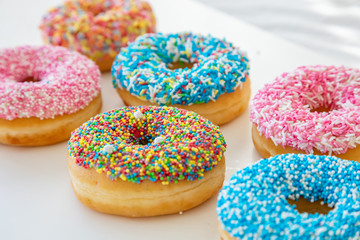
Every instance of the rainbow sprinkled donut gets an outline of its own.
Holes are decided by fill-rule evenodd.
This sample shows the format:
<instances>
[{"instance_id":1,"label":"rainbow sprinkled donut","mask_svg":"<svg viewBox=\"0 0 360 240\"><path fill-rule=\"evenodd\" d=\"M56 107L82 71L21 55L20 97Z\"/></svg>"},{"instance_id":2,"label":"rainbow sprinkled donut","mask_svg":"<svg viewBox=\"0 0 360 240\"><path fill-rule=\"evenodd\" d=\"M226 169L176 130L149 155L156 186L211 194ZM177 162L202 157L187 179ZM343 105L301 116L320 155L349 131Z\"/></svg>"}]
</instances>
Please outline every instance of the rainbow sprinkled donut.
<instances>
[{"instance_id":1,"label":"rainbow sprinkled donut","mask_svg":"<svg viewBox=\"0 0 360 240\"><path fill-rule=\"evenodd\" d=\"M224 177L225 167L224 163L225 141L218 127L195 113L180 109L169 107L156 107L144 106L142 107L127 107L100 114L90 120L73 132L68 147L69 152L68 165L74 190L80 201L91 208L102 212L134 217L159 215L180 212L195 207L215 194L221 188Z\"/></svg>"},{"instance_id":2,"label":"rainbow sprinkled donut","mask_svg":"<svg viewBox=\"0 0 360 240\"><path fill-rule=\"evenodd\" d=\"M286 154L263 160L238 172L232 176L229 182L225 184L218 197L217 210L220 227L220 235L224 239L359 239L360 235L360 163L344 160L335 157L325 156ZM300 212L288 203L288 201L296 202L301 197L312 202L319 200L323 201L324 206L328 205L332 209L326 214Z\"/></svg>"},{"instance_id":3,"label":"rainbow sprinkled donut","mask_svg":"<svg viewBox=\"0 0 360 240\"><path fill-rule=\"evenodd\" d=\"M328 154L337 156L344 159L360 161L360 152L357 147L360 142L360 71L352 68L328 66L301 66L292 72L284 73L259 91L252 100L250 112L250 119L253 124L253 138L255 146L263 157L267 157L283 153L301 153Z\"/></svg>"},{"instance_id":4,"label":"rainbow sprinkled donut","mask_svg":"<svg viewBox=\"0 0 360 240\"><path fill-rule=\"evenodd\" d=\"M109 71L116 55L122 47L127 46L128 42L135 40L137 36L150 32L155 32L155 18L149 4L145 1L131 0L75 0L71 1L66 1L63 5L50 9L48 13L43 17L40 27L41 28L44 41L49 44L63 46L79 52L89 57L97 63L101 71Z\"/></svg>"},{"instance_id":5,"label":"rainbow sprinkled donut","mask_svg":"<svg viewBox=\"0 0 360 240\"><path fill-rule=\"evenodd\" d=\"M246 109L250 95L249 65L246 55L230 43L210 36L203 36L190 33L172 34L146 34L139 37L126 48L122 49L113 64L112 69L113 84L126 105L170 105L193 111L205 117L215 124L219 125L230 121Z\"/></svg>"},{"instance_id":6,"label":"rainbow sprinkled donut","mask_svg":"<svg viewBox=\"0 0 360 240\"><path fill-rule=\"evenodd\" d=\"M85 121L99 112L101 107L100 74L98 67L90 60L80 54L61 47L47 46L24 46L0 50L0 143L19 145L44 145L62 141L69 138L71 132Z\"/></svg>"}]
</instances>

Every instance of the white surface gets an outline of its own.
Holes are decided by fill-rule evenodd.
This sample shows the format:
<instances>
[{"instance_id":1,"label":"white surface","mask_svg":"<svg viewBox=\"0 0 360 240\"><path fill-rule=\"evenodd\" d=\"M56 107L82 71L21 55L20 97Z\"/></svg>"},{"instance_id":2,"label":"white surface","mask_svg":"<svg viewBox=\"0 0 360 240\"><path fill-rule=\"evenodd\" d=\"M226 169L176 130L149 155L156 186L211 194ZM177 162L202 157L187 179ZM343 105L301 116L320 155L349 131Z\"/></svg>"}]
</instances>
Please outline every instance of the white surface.
<instances>
[{"instance_id":1,"label":"white surface","mask_svg":"<svg viewBox=\"0 0 360 240\"><path fill-rule=\"evenodd\" d=\"M337 58L344 64L360 67L360 1L356 0L273 0L224 0L220 1L216 0L196 0L205 3L215 8L249 23L259 27L276 35L284 38L306 47L316 52L331 57Z\"/></svg>"},{"instance_id":2,"label":"white surface","mask_svg":"<svg viewBox=\"0 0 360 240\"><path fill-rule=\"evenodd\" d=\"M81 204L76 198L71 188L65 160L67 152L65 142L51 146L43 147L27 148L0 146L0 239L7 239L153 239L202 239L211 240L220 239L217 232L216 201L215 197L198 207L181 215L176 215L137 219L133 219L102 214L89 209ZM272 80L275 76L303 64L337 64L335 60L323 57L266 33L198 3L187 1L170 1L152 0L152 4L158 19L158 30L164 32L191 31L205 34L209 33L218 37L225 37L248 52L251 64L252 93L256 92L265 82ZM58 1L41 0L35 1L0 1L0 18L1 30L0 47L11 46L22 44L41 44L40 35L37 26L44 11ZM260 159L252 144L247 110L241 117L221 128L228 145L226 154L227 164L227 178L236 171ZM104 103L102 111L124 106L112 87L110 74L104 74L102 78Z\"/></svg>"}]
</instances>

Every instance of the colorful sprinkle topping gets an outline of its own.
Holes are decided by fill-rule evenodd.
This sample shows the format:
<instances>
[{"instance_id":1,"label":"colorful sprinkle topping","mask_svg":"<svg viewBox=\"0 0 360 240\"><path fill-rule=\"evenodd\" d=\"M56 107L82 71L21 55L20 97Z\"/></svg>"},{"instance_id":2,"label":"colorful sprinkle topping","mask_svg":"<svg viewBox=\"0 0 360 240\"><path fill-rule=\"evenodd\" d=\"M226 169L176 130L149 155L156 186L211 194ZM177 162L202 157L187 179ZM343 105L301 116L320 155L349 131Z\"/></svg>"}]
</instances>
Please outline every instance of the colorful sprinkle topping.
<instances>
[{"instance_id":1,"label":"colorful sprinkle topping","mask_svg":"<svg viewBox=\"0 0 360 240\"><path fill-rule=\"evenodd\" d=\"M70 114L86 107L100 92L100 73L98 68L93 62L82 55L61 47L47 46L23 46L14 48L0 50L0 118L10 120L18 118L25 118L36 117L42 119L53 118L65 114ZM39 80L35 82L22 82L29 77Z\"/></svg>"},{"instance_id":2,"label":"colorful sprinkle topping","mask_svg":"<svg viewBox=\"0 0 360 240\"><path fill-rule=\"evenodd\" d=\"M329 156L323 156L286 154L263 160L251 166L237 172L223 188L218 197L217 209L218 217L221 223L222 229L226 230L230 235L239 239L360 239L360 163L349 161ZM335 208L327 214L319 214L299 213L294 207L287 203L287 199L299 199L300 195L312 202L321 199L330 206Z\"/></svg>"},{"instance_id":3,"label":"colorful sprinkle topping","mask_svg":"<svg viewBox=\"0 0 360 240\"><path fill-rule=\"evenodd\" d=\"M165 184L176 182L185 179L191 181L202 178L205 172L210 170L222 160L226 146L224 138L217 126L193 112L169 107L125 107L120 109L97 115L72 133L68 146L70 156L76 159L77 164L86 168L94 168L99 173L104 173L112 180L120 179L124 181L139 183L146 179L154 182L159 181ZM141 118L134 117L140 112L144 116Z\"/></svg>"},{"instance_id":4,"label":"colorful sprinkle topping","mask_svg":"<svg viewBox=\"0 0 360 240\"><path fill-rule=\"evenodd\" d=\"M150 32L155 32L155 18L152 12L150 5L146 2L138 0L78 0L74 1L67 1L62 5L51 9L43 18L40 26L45 42L54 45L63 46L79 52L89 57L95 61L102 59L107 56L113 59L120 50L121 47L127 46L129 41L134 41L137 36Z\"/></svg>"},{"instance_id":5,"label":"colorful sprinkle topping","mask_svg":"<svg viewBox=\"0 0 360 240\"><path fill-rule=\"evenodd\" d=\"M228 92L232 92L238 87L242 87L242 82L245 82L249 72L248 60L245 54L228 42L209 36L206 37L190 33L174 34L167 34L158 33L156 34L146 34L137 38L135 42L131 43L127 48L123 48L113 63L112 70L113 84L115 88L124 88L132 94L144 100L161 105L171 105L176 104L187 105L203 103L216 100L220 95ZM179 62L183 64L190 63L194 64L192 68L176 69L169 69L168 64Z\"/></svg>"},{"instance_id":6,"label":"colorful sprinkle topping","mask_svg":"<svg viewBox=\"0 0 360 240\"><path fill-rule=\"evenodd\" d=\"M306 66L297 68L294 72L284 73L278 77L273 82L268 84L256 94L252 101L250 111L250 121L257 126L257 130L268 139L271 138L275 145L289 146L295 149L302 150L308 153L313 153L315 148L322 153L335 154L340 154L344 153L349 149L355 148L360 142L360 71L356 69L342 67L326 66ZM323 112L317 111L321 107L329 110Z\"/></svg>"}]
</instances>

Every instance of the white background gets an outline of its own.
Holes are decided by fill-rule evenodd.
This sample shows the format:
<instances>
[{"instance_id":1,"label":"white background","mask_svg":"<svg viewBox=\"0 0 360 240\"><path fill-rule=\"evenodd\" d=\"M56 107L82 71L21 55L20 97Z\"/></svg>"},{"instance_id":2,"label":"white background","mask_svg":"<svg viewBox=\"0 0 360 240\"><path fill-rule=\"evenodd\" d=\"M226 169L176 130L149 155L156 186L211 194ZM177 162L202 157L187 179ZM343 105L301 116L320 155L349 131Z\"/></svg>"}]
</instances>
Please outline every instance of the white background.
<instances>
[{"instance_id":1,"label":"white background","mask_svg":"<svg viewBox=\"0 0 360 240\"><path fill-rule=\"evenodd\" d=\"M220 239L217 232L216 201L215 197L200 206L181 215L134 219L102 214L89 209L81 204L76 198L71 188L65 160L67 152L65 142L50 146L27 148L0 145L0 239L162 239L202 239L211 240ZM189 1L169 1L153 0L151 2L158 20L158 30L164 32L191 31L204 34L210 33L215 36L227 39L248 52L251 64L252 95L264 84L283 72L291 70L300 65L313 64L343 64L337 60L324 57L264 32L256 28L195 2ZM1 28L0 47L9 47L24 44L42 44L38 27L42 15L49 8L61 0L38 0L30 1L22 0L0 0L0 24ZM236 171L260 159L259 154L255 151L251 139L248 111L237 119L221 128L228 145L226 154L227 168L226 178ZM103 111L124 106L111 85L111 77L109 73L102 75Z\"/></svg>"},{"instance_id":2,"label":"white background","mask_svg":"<svg viewBox=\"0 0 360 240\"><path fill-rule=\"evenodd\" d=\"M258 0L197 0L205 3L214 8L225 12L239 19L259 27L276 35L327 56L339 59L339 61L346 62L350 64L360 66L360 0Z\"/></svg>"}]
</instances>

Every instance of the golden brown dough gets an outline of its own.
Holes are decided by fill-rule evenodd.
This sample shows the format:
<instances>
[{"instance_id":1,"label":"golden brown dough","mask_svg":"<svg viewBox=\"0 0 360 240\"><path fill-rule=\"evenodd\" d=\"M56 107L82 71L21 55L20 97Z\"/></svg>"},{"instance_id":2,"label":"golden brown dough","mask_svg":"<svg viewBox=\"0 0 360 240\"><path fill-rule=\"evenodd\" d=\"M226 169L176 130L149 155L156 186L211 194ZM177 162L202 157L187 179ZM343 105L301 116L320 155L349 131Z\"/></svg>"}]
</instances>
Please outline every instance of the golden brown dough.
<instances>
[{"instance_id":1,"label":"golden brown dough","mask_svg":"<svg viewBox=\"0 0 360 240\"><path fill-rule=\"evenodd\" d=\"M42 119L34 117L28 118L20 118L12 120L0 119L0 143L22 146L36 146L53 144L62 141L67 140L70 136L71 132L93 116L99 113L102 105L101 94L100 94L92 100L88 106L72 114L68 114L56 117L52 119Z\"/></svg>"},{"instance_id":2,"label":"golden brown dough","mask_svg":"<svg viewBox=\"0 0 360 240\"><path fill-rule=\"evenodd\" d=\"M210 171L206 172L203 179L192 181L182 181L165 185L160 182L153 182L146 180L140 184L122 181L123 180L112 181L104 174L99 174L93 169L86 169L77 165L72 157L68 156L67 161L73 188L78 199L87 206L97 211L105 213L133 217L141 217L170 214L182 212L190 209L204 202L216 194L223 184L225 173L225 159L223 158L217 166Z\"/></svg>"},{"instance_id":3,"label":"golden brown dough","mask_svg":"<svg viewBox=\"0 0 360 240\"><path fill-rule=\"evenodd\" d=\"M221 228L221 225L218 221L218 229L220 236L221 240L235 240L237 239L231 236L230 235L229 233Z\"/></svg>"},{"instance_id":4,"label":"golden brown dough","mask_svg":"<svg viewBox=\"0 0 360 240\"><path fill-rule=\"evenodd\" d=\"M302 154L306 154L306 152L300 150L294 149L288 146L284 147L280 145L276 146L271 139L266 139L264 135L260 135L260 134L255 125L253 123L252 128L252 137L254 145L257 150L263 158L267 158L271 156L288 153ZM358 147L357 147L353 149L349 149L346 153L337 155L333 153L333 156L348 160L355 160L360 159L360 151ZM316 155L324 155L319 150L315 149L313 154Z\"/></svg>"},{"instance_id":5,"label":"golden brown dough","mask_svg":"<svg viewBox=\"0 0 360 240\"><path fill-rule=\"evenodd\" d=\"M251 92L250 87L250 79L248 79L243 83L242 88L237 88L234 92L230 93L226 93L220 96L215 102L211 101L207 103L188 105L173 105L171 106L184 109L195 112L211 121L213 123L217 125L221 125L225 124L229 122L238 116L247 109L248 104L250 97ZM146 106L151 105L158 106L158 104L147 101L142 100L136 96L132 95L127 91L123 89L115 88L123 100L125 105L130 106Z\"/></svg>"}]
</instances>

